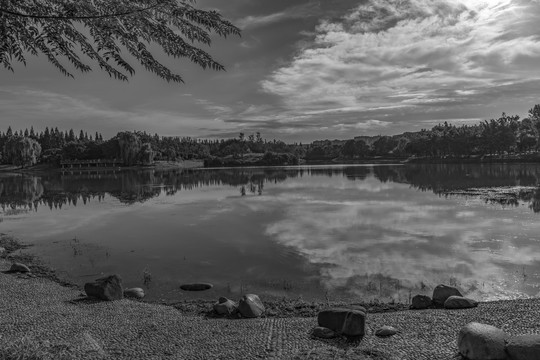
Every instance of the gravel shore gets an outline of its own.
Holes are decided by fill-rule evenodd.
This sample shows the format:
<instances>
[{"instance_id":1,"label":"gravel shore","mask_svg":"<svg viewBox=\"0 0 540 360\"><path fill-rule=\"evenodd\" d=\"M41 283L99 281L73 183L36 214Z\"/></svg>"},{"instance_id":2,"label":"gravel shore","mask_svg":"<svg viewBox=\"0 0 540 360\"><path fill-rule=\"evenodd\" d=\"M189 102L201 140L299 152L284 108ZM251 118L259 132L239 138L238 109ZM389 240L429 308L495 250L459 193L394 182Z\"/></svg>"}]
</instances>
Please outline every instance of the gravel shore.
<instances>
[{"instance_id":1,"label":"gravel shore","mask_svg":"<svg viewBox=\"0 0 540 360\"><path fill-rule=\"evenodd\" d=\"M184 313L172 307L127 300L108 302L89 301L77 289L64 287L46 278L29 278L0 272L0 359L7 359L11 351L30 359L327 359L458 359L456 339L461 327L472 320L500 327L509 334L540 333L540 299L523 300L482 303L476 308L464 310L443 310L403 311L369 314L367 320L368 333L360 343L350 343L343 339L320 340L310 337L310 331L316 324L316 318L268 318L235 320L210 318ZM401 331L391 338L378 338L372 334L381 325L392 325ZM8 270L11 262L0 260L0 271Z\"/></svg>"}]
</instances>

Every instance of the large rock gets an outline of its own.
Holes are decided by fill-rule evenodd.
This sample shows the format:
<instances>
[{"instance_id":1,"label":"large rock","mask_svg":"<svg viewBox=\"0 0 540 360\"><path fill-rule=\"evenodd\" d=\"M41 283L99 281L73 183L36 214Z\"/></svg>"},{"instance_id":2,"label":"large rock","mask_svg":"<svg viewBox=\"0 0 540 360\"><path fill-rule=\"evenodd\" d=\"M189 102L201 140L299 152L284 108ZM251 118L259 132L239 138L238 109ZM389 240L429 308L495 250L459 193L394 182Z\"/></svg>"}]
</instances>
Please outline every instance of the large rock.
<instances>
[{"instance_id":1,"label":"large rock","mask_svg":"<svg viewBox=\"0 0 540 360\"><path fill-rule=\"evenodd\" d=\"M242 317L251 318L256 318L261 316L265 312L265 308L262 302L258 296L254 294L247 294L242 297L239 302L238 306L238 310Z\"/></svg>"},{"instance_id":2,"label":"large rock","mask_svg":"<svg viewBox=\"0 0 540 360\"><path fill-rule=\"evenodd\" d=\"M191 284L184 284L180 286L181 289L185 291L203 291L211 289L213 286L212 284L206 283L195 283Z\"/></svg>"},{"instance_id":3,"label":"large rock","mask_svg":"<svg viewBox=\"0 0 540 360\"><path fill-rule=\"evenodd\" d=\"M144 298L145 294L143 289L141 288L131 288L124 290L123 295L127 298L131 298L140 299Z\"/></svg>"},{"instance_id":4,"label":"large rock","mask_svg":"<svg viewBox=\"0 0 540 360\"><path fill-rule=\"evenodd\" d=\"M322 327L315 327L312 332L312 336L324 339L331 339L336 337L337 335L334 331L328 328Z\"/></svg>"},{"instance_id":5,"label":"large rock","mask_svg":"<svg viewBox=\"0 0 540 360\"><path fill-rule=\"evenodd\" d=\"M237 311L237 304L233 301L224 297L220 297L218 301L213 306L213 310L219 315L231 315Z\"/></svg>"},{"instance_id":6,"label":"large rock","mask_svg":"<svg viewBox=\"0 0 540 360\"><path fill-rule=\"evenodd\" d=\"M333 309L324 310L318 313L318 322L319 326L328 328L339 334L342 334L348 336L363 336L365 333L365 324L366 312L359 309L349 309L335 308Z\"/></svg>"},{"instance_id":7,"label":"large rock","mask_svg":"<svg viewBox=\"0 0 540 360\"><path fill-rule=\"evenodd\" d=\"M93 282L85 284L84 288L87 296L109 301L123 299L123 291L122 282L121 278L117 275L112 275L104 278L97 279Z\"/></svg>"},{"instance_id":8,"label":"large rock","mask_svg":"<svg viewBox=\"0 0 540 360\"><path fill-rule=\"evenodd\" d=\"M411 309L425 309L429 308L432 304L432 301L430 297L425 295L415 295L412 299Z\"/></svg>"},{"instance_id":9,"label":"large rock","mask_svg":"<svg viewBox=\"0 0 540 360\"><path fill-rule=\"evenodd\" d=\"M489 325L472 322L461 328L458 337L458 349L460 354L467 359L472 360L503 360L507 358L505 351L505 346L506 334L499 328Z\"/></svg>"},{"instance_id":10,"label":"large rock","mask_svg":"<svg viewBox=\"0 0 540 360\"><path fill-rule=\"evenodd\" d=\"M478 306L478 302L472 299L467 298L458 296L451 296L445 301L444 306L444 308L449 309L463 309L476 307Z\"/></svg>"},{"instance_id":11,"label":"large rock","mask_svg":"<svg viewBox=\"0 0 540 360\"><path fill-rule=\"evenodd\" d=\"M462 297L463 296L457 288L441 284L434 288L432 299L433 297L433 303L437 306L444 306L445 301L451 296L458 296Z\"/></svg>"},{"instance_id":12,"label":"large rock","mask_svg":"<svg viewBox=\"0 0 540 360\"><path fill-rule=\"evenodd\" d=\"M17 272L26 273L30 272L30 268L26 265L21 263L13 263L9 271L12 272Z\"/></svg>"},{"instance_id":13,"label":"large rock","mask_svg":"<svg viewBox=\"0 0 540 360\"><path fill-rule=\"evenodd\" d=\"M510 337L507 341L507 345L506 349L508 354L512 360L540 360L540 334L528 334L524 335Z\"/></svg>"}]
</instances>

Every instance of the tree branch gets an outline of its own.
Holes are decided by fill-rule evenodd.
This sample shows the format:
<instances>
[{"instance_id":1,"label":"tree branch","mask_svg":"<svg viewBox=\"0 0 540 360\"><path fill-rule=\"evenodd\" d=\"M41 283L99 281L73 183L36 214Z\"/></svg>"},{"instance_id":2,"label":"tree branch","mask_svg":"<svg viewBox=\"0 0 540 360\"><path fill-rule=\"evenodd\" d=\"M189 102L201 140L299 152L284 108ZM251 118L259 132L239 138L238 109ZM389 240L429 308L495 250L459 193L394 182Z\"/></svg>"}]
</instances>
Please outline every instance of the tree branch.
<instances>
[{"instance_id":1,"label":"tree branch","mask_svg":"<svg viewBox=\"0 0 540 360\"><path fill-rule=\"evenodd\" d=\"M15 16L27 18L40 19L47 19L70 20L75 20L96 19L116 17L127 16L132 15L136 13L147 11L156 8L162 4L161 2L157 2L157 3L148 7L140 9L136 9L126 12L117 13L111 14L98 15L86 16L79 16L57 15L39 15L25 14L1 8L0 9L0 13L3 13Z\"/></svg>"}]
</instances>

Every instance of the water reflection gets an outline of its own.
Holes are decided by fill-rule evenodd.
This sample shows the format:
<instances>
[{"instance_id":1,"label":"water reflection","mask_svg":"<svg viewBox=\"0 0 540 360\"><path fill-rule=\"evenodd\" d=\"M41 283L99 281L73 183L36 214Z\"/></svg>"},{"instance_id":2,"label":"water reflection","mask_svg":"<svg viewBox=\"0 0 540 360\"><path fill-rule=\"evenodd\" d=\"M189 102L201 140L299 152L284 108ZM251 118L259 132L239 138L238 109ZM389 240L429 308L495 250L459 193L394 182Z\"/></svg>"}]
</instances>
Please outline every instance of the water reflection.
<instances>
[{"instance_id":1,"label":"water reflection","mask_svg":"<svg viewBox=\"0 0 540 360\"><path fill-rule=\"evenodd\" d=\"M305 176L344 177L352 181L362 181L372 175L382 183L391 182L409 184L420 191L431 191L439 195L483 197L488 202L517 206L522 202L528 203L534 212L540 212L540 165L495 164L489 165L421 164L402 166L376 166L317 168L230 169L224 170L180 170L158 171L150 170L90 173L84 173L65 175L58 173L36 176L25 174L0 176L0 206L4 209L36 209L40 204L51 208L59 208L67 204L87 203L90 199L100 201L106 193L126 204L143 202L163 194L171 196L182 190L191 190L202 187L227 185L238 187L242 196L248 193L262 195L265 183L275 184ZM488 188L498 190L489 192L473 191ZM500 188L516 188L505 190Z\"/></svg>"},{"instance_id":2,"label":"water reflection","mask_svg":"<svg viewBox=\"0 0 540 360\"><path fill-rule=\"evenodd\" d=\"M37 251L49 256L52 263L82 279L89 274L117 271L134 284L150 286L149 277L151 273L152 291L170 292L179 297L174 289L178 279L214 281L217 292L255 291L294 296L300 293L314 296L379 298L405 301L417 292L429 292L439 281L459 285L469 294L481 298L505 298L538 294L540 267L539 239L540 227L536 213L540 212L540 165L433 165L266 168L208 170L130 171L89 174L1 175L0 182L1 219L23 219L2 223L3 228L30 241L44 244Z\"/></svg>"}]
</instances>

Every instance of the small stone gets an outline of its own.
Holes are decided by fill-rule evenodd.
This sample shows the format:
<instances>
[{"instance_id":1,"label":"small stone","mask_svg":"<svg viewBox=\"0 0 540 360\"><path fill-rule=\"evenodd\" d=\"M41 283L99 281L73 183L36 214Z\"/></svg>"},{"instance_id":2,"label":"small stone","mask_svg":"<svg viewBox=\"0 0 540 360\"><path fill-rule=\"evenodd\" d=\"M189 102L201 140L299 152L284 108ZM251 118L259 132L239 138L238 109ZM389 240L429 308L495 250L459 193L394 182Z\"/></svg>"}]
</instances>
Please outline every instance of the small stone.
<instances>
[{"instance_id":1,"label":"small stone","mask_svg":"<svg viewBox=\"0 0 540 360\"><path fill-rule=\"evenodd\" d=\"M463 296L457 288L441 284L434 288L432 299L433 297L433 304L440 307L444 306L444 302L451 296L458 296L462 297Z\"/></svg>"},{"instance_id":2,"label":"small stone","mask_svg":"<svg viewBox=\"0 0 540 360\"><path fill-rule=\"evenodd\" d=\"M315 337L326 339L328 339L335 338L337 335L334 331L328 328L322 327L315 327L312 332L312 335Z\"/></svg>"},{"instance_id":3,"label":"small stone","mask_svg":"<svg viewBox=\"0 0 540 360\"><path fill-rule=\"evenodd\" d=\"M17 272L26 273L30 272L30 268L26 265L21 263L13 263L9 271L12 272Z\"/></svg>"},{"instance_id":4,"label":"small stone","mask_svg":"<svg viewBox=\"0 0 540 360\"><path fill-rule=\"evenodd\" d=\"M124 290L123 295L127 298L131 298L140 299L144 298L145 294L143 289L141 288L131 288Z\"/></svg>"},{"instance_id":5,"label":"small stone","mask_svg":"<svg viewBox=\"0 0 540 360\"><path fill-rule=\"evenodd\" d=\"M444 306L444 308L449 309L463 309L476 307L478 306L478 302L472 299L467 298L458 296L451 296L445 301Z\"/></svg>"},{"instance_id":6,"label":"small stone","mask_svg":"<svg viewBox=\"0 0 540 360\"><path fill-rule=\"evenodd\" d=\"M238 310L240 314L244 317L249 318L256 318L261 316L265 312L265 308L262 302L258 296L254 294L247 294L242 297L239 302L238 306Z\"/></svg>"},{"instance_id":7,"label":"small stone","mask_svg":"<svg viewBox=\"0 0 540 360\"><path fill-rule=\"evenodd\" d=\"M458 349L460 354L464 357L470 360L503 360L507 358L505 351L505 346L506 334L499 328L489 325L472 322L463 327L460 331L458 337Z\"/></svg>"},{"instance_id":8,"label":"small stone","mask_svg":"<svg viewBox=\"0 0 540 360\"><path fill-rule=\"evenodd\" d=\"M219 315L231 315L237 311L237 304L233 301L224 297L220 297L218 301L213 306L213 310Z\"/></svg>"},{"instance_id":9,"label":"small stone","mask_svg":"<svg viewBox=\"0 0 540 360\"><path fill-rule=\"evenodd\" d=\"M399 331L397 329L391 326L387 326L385 325L376 330L375 335L379 337L386 337L394 335Z\"/></svg>"},{"instance_id":10,"label":"small stone","mask_svg":"<svg viewBox=\"0 0 540 360\"><path fill-rule=\"evenodd\" d=\"M121 278L117 275L113 275L98 279L91 283L85 283L84 288L87 296L109 301L123 299L123 291L122 282Z\"/></svg>"},{"instance_id":11,"label":"small stone","mask_svg":"<svg viewBox=\"0 0 540 360\"><path fill-rule=\"evenodd\" d=\"M432 301L430 297L426 295L415 295L412 299L411 309L425 309L429 308L432 304Z\"/></svg>"},{"instance_id":12,"label":"small stone","mask_svg":"<svg viewBox=\"0 0 540 360\"><path fill-rule=\"evenodd\" d=\"M527 335L522 335L510 337L507 342L506 347L507 352L512 360L540 360L540 334L525 334Z\"/></svg>"},{"instance_id":13,"label":"small stone","mask_svg":"<svg viewBox=\"0 0 540 360\"><path fill-rule=\"evenodd\" d=\"M6 254L6 249L4 247L0 247L0 256L4 254L5 252Z\"/></svg>"},{"instance_id":14,"label":"small stone","mask_svg":"<svg viewBox=\"0 0 540 360\"><path fill-rule=\"evenodd\" d=\"M354 337L355 336L361 336L365 335L365 324L366 312L358 309L351 309L336 308L332 309L324 310L318 313L318 324L319 326L328 328L336 332L336 333Z\"/></svg>"},{"instance_id":15,"label":"small stone","mask_svg":"<svg viewBox=\"0 0 540 360\"><path fill-rule=\"evenodd\" d=\"M212 284L206 283L195 283L191 284L184 284L180 286L181 289L185 291L203 291L211 289L213 286Z\"/></svg>"}]
</instances>

